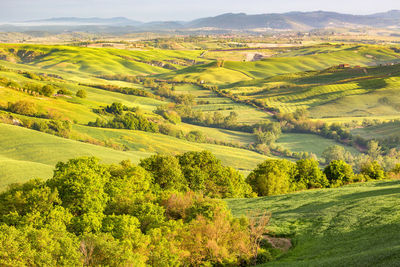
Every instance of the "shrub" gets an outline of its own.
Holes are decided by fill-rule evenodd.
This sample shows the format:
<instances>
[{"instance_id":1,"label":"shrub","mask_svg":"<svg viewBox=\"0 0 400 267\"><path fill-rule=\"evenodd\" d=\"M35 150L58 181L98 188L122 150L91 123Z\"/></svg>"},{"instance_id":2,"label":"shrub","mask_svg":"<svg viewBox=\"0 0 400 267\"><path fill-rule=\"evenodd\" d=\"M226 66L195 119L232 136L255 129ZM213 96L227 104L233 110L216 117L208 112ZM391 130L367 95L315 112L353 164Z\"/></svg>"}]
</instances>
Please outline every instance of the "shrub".
<instances>
[{"instance_id":1,"label":"shrub","mask_svg":"<svg viewBox=\"0 0 400 267\"><path fill-rule=\"evenodd\" d=\"M86 91L81 89L82 90L78 90L76 93L76 96L80 98L86 98L87 96L87 95Z\"/></svg>"},{"instance_id":2,"label":"shrub","mask_svg":"<svg viewBox=\"0 0 400 267\"><path fill-rule=\"evenodd\" d=\"M14 103L13 104L9 103L8 110L9 110L14 113L30 116L35 116L37 113L38 112L35 103L29 101L23 100L21 100Z\"/></svg>"},{"instance_id":3,"label":"shrub","mask_svg":"<svg viewBox=\"0 0 400 267\"><path fill-rule=\"evenodd\" d=\"M297 168L297 173L295 179L297 190L302 189L318 188L322 188L327 187L329 183L325 175L319 167L319 162L314 159L303 159L296 162Z\"/></svg>"},{"instance_id":4,"label":"shrub","mask_svg":"<svg viewBox=\"0 0 400 267\"><path fill-rule=\"evenodd\" d=\"M40 93L48 97L52 96L53 95L55 90L54 86L50 85L46 85L42 87L39 93Z\"/></svg>"},{"instance_id":5,"label":"shrub","mask_svg":"<svg viewBox=\"0 0 400 267\"><path fill-rule=\"evenodd\" d=\"M251 186L254 192L255 192L260 196L266 196L282 194L290 192L290 182L294 176L296 168L295 164L287 160L266 160L266 161L258 165L256 169L251 172L247 178L247 181Z\"/></svg>"},{"instance_id":6,"label":"shrub","mask_svg":"<svg viewBox=\"0 0 400 267\"><path fill-rule=\"evenodd\" d=\"M62 88L63 89L59 89L57 92L57 94L64 95L72 95L72 92L66 89Z\"/></svg>"},{"instance_id":7,"label":"shrub","mask_svg":"<svg viewBox=\"0 0 400 267\"><path fill-rule=\"evenodd\" d=\"M370 179L379 180L384 179L385 177L385 173L382 167L377 161L372 161L374 162L368 162L362 165L361 170L361 174L362 174Z\"/></svg>"},{"instance_id":8,"label":"shrub","mask_svg":"<svg viewBox=\"0 0 400 267\"><path fill-rule=\"evenodd\" d=\"M351 182L354 175L352 167L343 161L339 160L334 160L324 169L324 173L326 176L329 182L331 187L335 187L350 183Z\"/></svg>"}]
</instances>

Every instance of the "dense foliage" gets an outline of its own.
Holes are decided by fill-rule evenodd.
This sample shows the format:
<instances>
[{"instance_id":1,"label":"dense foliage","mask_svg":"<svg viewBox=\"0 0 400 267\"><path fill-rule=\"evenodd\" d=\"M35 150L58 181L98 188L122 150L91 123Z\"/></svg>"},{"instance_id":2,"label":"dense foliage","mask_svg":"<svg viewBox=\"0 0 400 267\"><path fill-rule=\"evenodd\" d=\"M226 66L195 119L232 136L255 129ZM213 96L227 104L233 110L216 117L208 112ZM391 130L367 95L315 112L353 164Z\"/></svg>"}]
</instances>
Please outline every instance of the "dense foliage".
<instances>
[{"instance_id":1,"label":"dense foliage","mask_svg":"<svg viewBox=\"0 0 400 267\"><path fill-rule=\"evenodd\" d=\"M259 241L253 238L254 234L249 226L247 219L235 219L231 216L224 203L208 196L226 197L235 196L241 197L251 195L251 190L237 171L223 166L208 152L191 152L177 157L157 155L141 161L141 167L125 161L117 165L104 165L94 158L80 158L58 163L52 178L45 182L34 180L21 185L16 184L0 195L0 265L25 266L37 265L42 266L142 266L146 265L157 266L247 265L265 258L266 249L252 250L255 246L260 247Z\"/></svg>"},{"instance_id":2,"label":"dense foliage","mask_svg":"<svg viewBox=\"0 0 400 267\"><path fill-rule=\"evenodd\" d=\"M283 194L295 191L317 188L336 187L355 182L384 179L387 175L377 161L367 161L363 166L360 173L355 176L352 166L341 160L333 160L322 171L319 166L319 162L314 159L303 159L294 163L287 160L279 160L271 159L265 161L250 173L246 180L251 186L254 192L261 196L266 196ZM393 169L392 174L396 174L396 169Z\"/></svg>"}]
</instances>

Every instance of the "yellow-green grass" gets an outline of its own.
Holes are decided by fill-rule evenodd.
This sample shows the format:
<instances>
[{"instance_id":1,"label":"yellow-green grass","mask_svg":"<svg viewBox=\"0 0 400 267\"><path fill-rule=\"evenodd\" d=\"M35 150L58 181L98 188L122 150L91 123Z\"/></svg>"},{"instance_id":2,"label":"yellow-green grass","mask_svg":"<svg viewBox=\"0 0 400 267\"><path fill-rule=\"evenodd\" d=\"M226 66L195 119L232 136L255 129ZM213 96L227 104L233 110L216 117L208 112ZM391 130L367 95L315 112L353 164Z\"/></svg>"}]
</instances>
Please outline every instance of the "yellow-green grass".
<instances>
[{"instance_id":1,"label":"yellow-green grass","mask_svg":"<svg viewBox=\"0 0 400 267\"><path fill-rule=\"evenodd\" d=\"M200 131L204 133L206 137L214 139L218 141L221 141L233 143L238 143L243 145L246 144L256 143L256 138L254 134L242 132L223 129L209 127L199 126L185 123L181 123L177 126L185 132L183 133L187 133L191 131Z\"/></svg>"},{"instance_id":2,"label":"yellow-green grass","mask_svg":"<svg viewBox=\"0 0 400 267\"><path fill-rule=\"evenodd\" d=\"M358 135L364 138L369 139L383 139L391 137L400 137L400 122L395 121L397 122L388 122L383 124L362 128L354 129L350 132L354 135Z\"/></svg>"},{"instance_id":3,"label":"yellow-green grass","mask_svg":"<svg viewBox=\"0 0 400 267\"><path fill-rule=\"evenodd\" d=\"M9 49L15 49L15 51L32 51L36 52L38 56L33 59L30 59L28 64L37 66L43 69L59 70L64 72L79 73L81 72L99 75L100 74L120 74L141 75L163 73L168 71L168 69L156 66L152 61L161 61L172 65L177 68L182 68L181 64L175 64L168 61L178 61L195 60L201 55L202 51L178 51L153 49L145 51L116 49L110 48L89 48L68 46L44 45L30 45L2 44L0 47L1 53L7 55L8 60L21 61L21 57L15 56L16 53L11 53ZM26 58L22 58L22 61L26 60Z\"/></svg>"},{"instance_id":4,"label":"yellow-green grass","mask_svg":"<svg viewBox=\"0 0 400 267\"><path fill-rule=\"evenodd\" d=\"M367 66L390 62L400 62L400 56L392 50L388 48L380 46L362 46L350 45L338 46L338 48L321 46L318 45L314 47L308 47L301 50L294 50L293 52L283 53L278 56L268 58L258 61L251 62L233 61L225 61L222 67L217 67L216 63L194 66L163 74L160 77L182 81L197 81L202 80L209 83L216 84L224 84L255 79L266 78L281 74L317 70L321 70L335 65L344 64Z\"/></svg>"},{"instance_id":5,"label":"yellow-green grass","mask_svg":"<svg viewBox=\"0 0 400 267\"><path fill-rule=\"evenodd\" d=\"M389 115L387 116L370 116L350 117L341 117L327 118L323 118L323 122L325 122L329 124L336 123L346 123L357 122L361 122L365 120L378 120L384 122L384 121L388 121L396 119L400 119L400 115ZM311 119L314 121L321 121L321 119Z\"/></svg>"},{"instance_id":6,"label":"yellow-green grass","mask_svg":"<svg viewBox=\"0 0 400 267\"><path fill-rule=\"evenodd\" d=\"M90 105L84 105L77 103L67 102L71 99L62 97L54 98L55 97L34 96L12 89L8 88L0 87L0 104L5 108L9 102L13 103L21 100L25 100L33 103L37 106L39 113L46 114L51 114L52 116L59 117L63 119L67 119L71 121L77 121L82 123L86 123L90 121L96 120L98 116L91 110ZM91 107L96 107L92 103Z\"/></svg>"},{"instance_id":7,"label":"yellow-green grass","mask_svg":"<svg viewBox=\"0 0 400 267\"><path fill-rule=\"evenodd\" d=\"M102 147L62 138L20 127L0 123L0 183L0 191L8 184L16 182L20 182L37 177L45 179L49 178L56 163L60 161L65 161L72 158L83 156L95 156L101 159L105 163L116 163L128 159L134 162L138 162L140 158L149 156L151 153L140 151L118 151L108 148Z\"/></svg>"},{"instance_id":8,"label":"yellow-green grass","mask_svg":"<svg viewBox=\"0 0 400 267\"><path fill-rule=\"evenodd\" d=\"M311 117L316 118L345 117L385 116L394 115L400 115L399 111L400 97L397 95L400 87L400 65L376 67L363 69L358 68L354 69L328 69L323 71L303 72L276 76L271 78L254 80L249 82L243 82L221 87L236 95L243 100L256 100L265 103L267 106L276 108L283 112L292 112L299 108L309 108Z\"/></svg>"},{"instance_id":9,"label":"yellow-green grass","mask_svg":"<svg viewBox=\"0 0 400 267\"><path fill-rule=\"evenodd\" d=\"M78 125L74 125L73 128L76 131L100 140L107 140L126 145L130 150L155 153L174 154L183 153L189 151L199 151L206 150L210 151L225 164L241 170L250 170L267 158L266 156L248 150L218 145L191 142L160 134L150 133L141 131L137 131L117 129L104 129Z\"/></svg>"},{"instance_id":10,"label":"yellow-green grass","mask_svg":"<svg viewBox=\"0 0 400 267\"><path fill-rule=\"evenodd\" d=\"M189 94L193 95L198 103L194 108L195 109L208 113L219 112L225 116L229 116L229 113L233 111L237 113L238 117L238 122L246 124L253 124L257 123L261 121L269 120L271 116L267 113L259 110L251 106L243 104L237 103L226 97L220 97L215 93L211 91L202 89L196 85L187 84L183 85L175 86L175 92L178 94Z\"/></svg>"},{"instance_id":11,"label":"yellow-green grass","mask_svg":"<svg viewBox=\"0 0 400 267\"><path fill-rule=\"evenodd\" d=\"M383 181L350 185L342 188L315 190L311 190L293 194L253 199L233 199L227 201L235 217L239 217L250 213L264 211L272 213L272 218L269 226L270 234L291 239L293 246L288 253L269 263L262 266L390 266L400 266L400 241L399 237L400 225L400 181Z\"/></svg>"},{"instance_id":12,"label":"yellow-green grass","mask_svg":"<svg viewBox=\"0 0 400 267\"><path fill-rule=\"evenodd\" d=\"M65 88L73 93L73 98L63 97L53 98L39 97L33 97L21 92L14 90L5 88L0 91L2 98L0 98L4 103L11 102L22 99L29 99L45 109L51 109L63 114L67 114L71 120L75 120L81 123L86 123L96 117L92 110L92 109L102 105L110 104L114 102L119 102L127 106L134 107L139 107L143 110L148 111L154 111L157 106L167 103L162 101L150 98L123 94L89 87L82 86L70 81L57 80L45 81L38 81L29 79L22 75L12 72L0 71L0 76L16 82L21 85L32 83L43 85L48 84L55 85L61 88ZM87 91L87 99L82 99L76 98L74 95L80 89Z\"/></svg>"},{"instance_id":13,"label":"yellow-green grass","mask_svg":"<svg viewBox=\"0 0 400 267\"><path fill-rule=\"evenodd\" d=\"M358 154L359 152L354 148L349 146L345 146L331 139L329 139L313 134L291 133L285 133L276 141L277 145L281 146L284 148L288 149L293 152L305 152L314 153L319 158L321 158L323 151L327 148L334 145L338 145L344 147L345 149L353 154Z\"/></svg>"},{"instance_id":14,"label":"yellow-green grass","mask_svg":"<svg viewBox=\"0 0 400 267\"><path fill-rule=\"evenodd\" d=\"M182 81L193 82L202 81L214 84L221 84L239 82L237 81L251 80L252 78L248 76L248 75L236 70L233 70L222 67L217 67L215 63L210 63L210 64L194 66L160 75L159 77L176 81Z\"/></svg>"},{"instance_id":15,"label":"yellow-green grass","mask_svg":"<svg viewBox=\"0 0 400 267\"><path fill-rule=\"evenodd\" d=\"M231 70L235 70L244 73L248 76L254 78L265 78L286 73L291 73L314 70L321 70L335 65L342 64L360 65L365 66L374 65L387 62L399 62L399 54L387 48L376 46L367 46L363 47L355 46L351 47L345 46L339 50L326 53L314 53L315 48L305 48L310 52L299 54L296 49L296 54L282 54L278 57L274 57L254 62L225 62L224 67Z\"/></svg>"}]
</instances>

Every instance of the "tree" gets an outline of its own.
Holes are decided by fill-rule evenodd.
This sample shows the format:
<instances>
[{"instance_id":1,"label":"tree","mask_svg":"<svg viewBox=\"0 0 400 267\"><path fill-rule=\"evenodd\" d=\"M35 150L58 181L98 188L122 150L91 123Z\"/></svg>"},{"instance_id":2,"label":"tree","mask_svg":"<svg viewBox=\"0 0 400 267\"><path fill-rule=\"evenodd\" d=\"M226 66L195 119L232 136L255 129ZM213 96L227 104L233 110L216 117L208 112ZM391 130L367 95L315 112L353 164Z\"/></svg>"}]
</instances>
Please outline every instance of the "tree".
<instances>
[{"instance_id":1,"label":"tree","mask_svg":"<svg viewBox=\"0 0 400 267\"><path fill-rule=\"evenodd\" d=\"M379 145L379 142L374 140L370 140L372 141L368 142L368 155L373 159L377 159L381 154L382 153L381 148Z\"/></svg>"},{"instance_id":2,"label":"tree","mask_svg":"<svg viewBox=\"0 0 400 267\"><path fill-rule=\"evenodd\" d=\"M181 232L181 236L182 240L181 249L190 253L183 258L184 266L226 266L240 265L240 261L249 261L252 256L252 251L250 247L250 236L248 231L240 221L233 220L225 210L218 208L214 212L214 217L212 220L199 216L188 225L185 230Z\"/></svg>"},{"instance_id":3,"label":"tree","mask_svg":"<svg viewBox=\"0 0 400 267\"><path fill-rule=\"evenodd\" d=\"M80 98L86 98L87 96L87 94L85 90L80 89L80 91L79 89L76 93L76 96Z\"/></svg>"},{"instance_id":4,"label":"tree","mask_svg":"<svg viewBox=\"0 0 400 267\"><path fill-rule=\"evenodd\" d=\"M345 154L346 150L341 146L337 145L334 145L329 147L323 151L322 156L325 160L326 163L330 163L331 161L338 160L344 161L345 159Z\"/></svg>"},{"instance_id":5,"label":"tree","mask_svg":"<svg viewBox=\"0 0 400 267\"><path fill-rule=\"evenodd\" d=\"M362 174L367 177L367 178L376 180L380 180L385 178L385 173L381 165L376 161L370 161L368 162L363 164L361 168L361 174Z\"/></svg>"},{"instance_id":6,"label":"tree","mask_svg":"<svg viewBox=\"0 0 400 267\"><path fill-rule=\"evenodd\" d=\"M42 87L40 91L41 91L42 94L48 97L52 96L55 90L54 86L50 85L46 85Z\"/></svg>"},{"instance_id":7,"label":"tree","mask_svg":"<svg viewBox=\"0 0 400 267\"><path fill-rule=\"evenodd\" d=\"M213 124L217 125L221 125L224 121L224 117L221 113L216 111L216 112L213 113Z\"/></svg>"},{"instance_id":8,"label":"tree","mask_svg":"<svg viewBox=\"0 0 400 267\"><path fill-rule=\"evenodd\" d=\"M329 182L331 187L335 187L350 183L354 175L352 167L343 161L339 160L333 160L329 165L325 167L324 172Z\"/></svg>"},{"instance_id":9,"label":"tree","mask_svg":"<svg viewBox=\"0 0 400 267\"><path fill-rule=\"evenodd\" d=\"M165 210L157 203L152 202L156 197L153 182L153 177L146 170L127 161L123 161L118 165L111 165L109 169L111 177L105 186L105 190L110 199L104 213L108 215L119 215L128 214L139 219L141 231L145 232L155 227L157 227L164 222L164 214Z\"/></svg>"},{"instance_id":10,"label":"tree","mask_svg":"<svg viewBox=\"0 0 400 267\"><path fill-rule=\"evenodd\" d=\"M189 141L194 142L204 143L206 140L206 136L201 131L193 130L195 131L191 131L186 135L186 139Z\"/></svg>"},{"instance_id":11,"label":"tree","mask_svg":"<svg viewBox=\"0 0 400 267\"><path fill-rule=\"evenodd\" d=\"M233 126L237 124L238 114L236 112L232 111L231 111L229 115L230 116L225 117L224 119L224 123L225 127L229 127Z\"/></svg>"},{"instance_id":12,"label":"tree","mask_svg":"<svg viewBox=\"0 0 400 267\"><path fill-rule=\"evenodd\" d=\"M101 226L102 215L108 201L108 197L104 190L104 186L110 177L106 167L99 164L99 160L93 157L89 158L84 158L72 159L65 163L59 162L56 166L53 177L48 181L48 185L52 188L58 190L60 198L62 201L62 206L68 209L75 216L72 225L74 232L78 233L95 232L100 230Z\"/></svg>"},{"instance_id":13,"label":"tree","mask_svg":"<svg viewBox=\"0 0 400 267\"><path fill-rule=\"evenodd\" d=\"M139 165L148 171L152 174L154 178L154 182L159 185L163 189L172 189L185 190L186 186L186 182L185 178L182 173L179 162L177 158L173 156L154 155L141 161Z\"/></svg>"},{"instance_id":14,"label":"tree","mask_svg":"<svg viewBox=\"0 0 400 267\"><path fill-rule=\"evenodd\" d=\"M63 88L61 90L60 88L57 92L57 94L64 95L72 95L72 92L67 89Z\"/></svg>"},{"instance_id":15,"label":"tree","mask_svg":"<svg viewBox=\"0 0 400 267\"><path fill-rule=\"evenodd\" d=\"M83 256L83 260L84 266L141 266L145 267L145 264L143 256L136 253L131 253L129 245L128 247L126 243L114 238L111 234L107 233L101 233L96 235L91 233L85 235L82 239L79 247L80 251Z\"/></svg>"},{"instance_id":16,"label":"tree","mask_svg":"<svg viewBox=\"0 0 400 267\"><path fill-rule=\"evenodd\" d=\"M247 181L251 186L254 192L255 192L260 196L266 196L282 194L289 192L291 187L290 182L293 178L295 174L296 166L295 164L287 160L274 160L270 159L258 165L256 169L251 172L247 178Z\"/></svg>"},{"instance_id":17,"label":"tree","mask_svg":"<svg viewBox=\"0 0 400 267\"><path fill-rule=\"evenodd\" d=\"M115 102L105 108L106 112L111 113L117 115L122 115L123 113L124 108L122 104L121 103L117 103Z\"/></svg>"},{"instance_id":18,"label":"tree","mask_svg":"<svg viewBox=\"0 0 400 267\"><path fill-rule=\"evenodd\" d=\"M252 195L251 188L246 183L242 175L238 171L228 167L223 166L220 161L208 151L203 151L201 152L188 152L182 155L178 156L182 171L190 189L196 192L202 192L207 196L220 198L233 197L247 197Z\"/></svg>"},{"instance_id":19,"label":"tree","mask_svg":"<svg viewBox=\"0 0 400 267\"><path fill-rule=\"evenodd\" d=\"M250 244L251 244L250 248L251 248L253 256L253 264L256 264L258 255L262 240L264 240L265 236L268 232L267 226L269 223L271 216L271 214L266 212L253 212L247 215L249 219Z\"/></svg>"},{"instance_id":20,"label":"tree","mask_svg":"<svg viewBox=\"0 0 400 267\"><path fill-rule=\"evenodd\" d=\"M297 190L315 188L321 188L328 187L329 183L325 175L319 167L319 162L314 159L303 159L296 162L297 168L297 173L295 177L296 187L297 185Z\"/></svg>"}]
</instances>

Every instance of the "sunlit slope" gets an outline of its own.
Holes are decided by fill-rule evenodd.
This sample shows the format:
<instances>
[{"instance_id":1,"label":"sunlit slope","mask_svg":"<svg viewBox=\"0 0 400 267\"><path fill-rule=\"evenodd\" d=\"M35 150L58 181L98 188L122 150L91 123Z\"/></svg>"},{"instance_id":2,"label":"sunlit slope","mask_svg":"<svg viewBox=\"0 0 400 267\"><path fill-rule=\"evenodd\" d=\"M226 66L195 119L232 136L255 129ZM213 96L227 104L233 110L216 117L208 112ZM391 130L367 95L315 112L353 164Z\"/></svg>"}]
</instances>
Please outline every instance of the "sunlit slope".
<instances>
[{"instance_id":1,"label":"sunlit slope","mask_svg":"<svg viewBox=\"0 0 400 267\"><path fill-rule=\"evenodd\" d=\"M49 69L75 73L80 72L98 75L105 74L115 74L140 75L154 74L168 72L171 68L180 69L183 65L192 64L191 61L196 60L203 51L181 51L161 50L153 49L144 51L136 50L128 50L109 48L91 48L67 46L33 45L10 45L2 44L0 47L0 54L3 59L14 62L20 62L31 65L37 66L43 69ZM169 63L171 67L163 66Z\"/></svg>"},{"instance_id":2,"label":"sunlit slope","mask_svg":"<svg viewBox=\"0 0 400 267\"><path fill-rule=\"evenodd\" d=\"M108 148L102 147L62 138L24 128L5 124L0 124L0 163L1 167L0 178L0 189L10 183L27 180L34 177L49 178L56 163L62 161L81 156L96 156L106 163L116 163L126 159L130 159L134 162L138 162L140 158L150 155L150 153L135 151L129 152L118 151Z\"/></svg>"},{"instance_id":3,"label":"sunlit slope","mask_svg":"<svg viewBox=\"0 0 400 267\"><path fill-rule=\"evenodd\" d=\"M391 182L378 182L352 185L334 189L314 190L286 195L253 199L241 199L229 200L228 203L235 216L245 215L252 211L268 211L272 213L272 219L270 227L272 233L291 238L294 246L285 256L264 266L400 266L400 241L399 237L400 225L400 181Z\"/></svg>"},{"instance_id":4,"label":"sunlit slope","mask_svg":"<svg viewBox=\"0 0 400 267\"><path fill-rule=\"evenodd\" d=\"M160 75L159 78L170 79L175 81L198 82L205 82L209 83L216 84L232 83L240 81L250 80L253 78L246 74L236 70L233 70L222 67L218 67L216 63L209 63L209 64L194 66Z\"/></svg>"},{"instance_id":5,"label":"sunlit slope","mask_svg":"<svg viewBox=\"0 0 400 267\"><path fill-rule=\"evenodd\" d=\"M294 49L293 51L280 53L272 57L257 61L252 62L234 61L226 61L219 65L215 63L199 66L191 67L162 75L162 77L173 78L177 80L185 80L194 81L203 80L210 83L219 84L230 83L255 79L261 79L283 74L325 69L334 65L345 64L365 66L374 66L385 63L392 62L400 62L400 54L395 52L389 48L378 46L355 46L343 45L335 46L331 45L327 47L321 46L309 47L302 49Z\"/></svg>"},{"instance_id":6,"label":"sunlit slope","mask_svg":"<svg viewBox=\"0 0 400 267\"><path fill-rule=\"evenodd\" d=\"M379 139L396 138L400 138L400 123L399 121L395 121L393 122L389 122L372 126L361 128L353 129L352 132L353 135L359 135L367 139Z\"/></svg>"},{"instance_id":7,"label":"sunlit slope","mask_svg":"<svg viewBox=\"0 0 400 267\"><path fill-rule=\"evenodd\" d=\"M142 158L147 157L154 153L176 154L191 151L209 150L213 153L227 165L243 170L250 170L267 158L257 153L246 150L217 145L194 143L159 134L155 134L139 131L120 130L96 128L74 125L74 130L100 140L106 140L124 144L131 150L127 151L119 151L104 147L62 138L12 125L0 124L0 190L7 184L26 180L34 177L49 178L56 163L80 156L96 156L106 163L116 163L128 159L137 162Z\"/></svg>"},{"instance_id":8,"label":"sunlit slope","mask_svg":"<svg viewBox=\"0 0 400 267\"><path fill-rule=\"evenodd\" d=\"M74 125L74 130L100 140L108 140L126 145L130 150L156 153L173 154L183 153L189 151L197 151L206 150L210 151L225 164L241 170L251 170L257 166L258 164L267 159L267 157L257 153L248 150L218 145L203 143L195 143L165 135L146 132L118 129L111 129L97 128L78 125ZM245 134L235 137L236 133L232 131L228 131L219 136L221 141L221 136L227 139L231 139L236 141L243 140L243 142L249 141L251 137ZM214 129L210 135L218 136ZM205 136L208 132L203 128Z\"/></svg>"},{"instance_id":9,"label":"sunlit slope","mask_svg":"<svg viewBox=\"0 0 400 267\"><path fill-rule=\"evenodd\" d=\"M321 158L324 151L327 148L334 145L338 145L344 147L345 149L353 154L357 154L359 153L355 148L348 146L343 145L337 142L332 139L325 138L314 134L292 133L285 133L276 141L277 145L281 146L284 148L294 152L306 152L313 153L319 158Z\"/></svg>"},{"instance_id":10,"label":"sunlit slope","mask_svg":"<svg viewBox=\"0 0 400 267\"><path fill-rule=\"evenodd\" d=\"M222 86L222 89L244 100L251 100L280 110L283 112L292 112L299 108L308 108L312 117L316 118L339 117L354 117L400 115L400 99L399 95L400 81L400 64L391 65L365 68L360 67L354 68L330 68L320 71L314 71L302 72L280 75L269 78L259 79Z\"/></svg>"}]
</instances>

